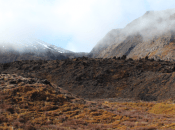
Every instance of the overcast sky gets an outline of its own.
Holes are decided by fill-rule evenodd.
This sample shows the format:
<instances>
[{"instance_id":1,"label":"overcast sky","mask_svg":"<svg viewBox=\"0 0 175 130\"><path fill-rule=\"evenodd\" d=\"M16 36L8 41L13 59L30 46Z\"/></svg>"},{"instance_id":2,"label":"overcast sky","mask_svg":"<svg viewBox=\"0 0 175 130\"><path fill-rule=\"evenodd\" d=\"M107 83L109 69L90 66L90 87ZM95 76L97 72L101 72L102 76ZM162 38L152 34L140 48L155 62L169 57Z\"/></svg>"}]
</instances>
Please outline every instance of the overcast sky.
<instances>
[{"instance_id":1,"label":"overcast sky","mask_svg":"<svg viewBox=\"0 0 175 130\"><path fill-rule=\"evenodd\" d=\"M0 40L7 40L15 38L35 37L48 43L76 52L90 52L97 42L104 37L106 33L113 29L121 28L125 27L128 23L137 18L143 15L146 11L151 10L163 10L173 8L175 4L175 0L0 0Z\"/></svg>"}]
</instances>

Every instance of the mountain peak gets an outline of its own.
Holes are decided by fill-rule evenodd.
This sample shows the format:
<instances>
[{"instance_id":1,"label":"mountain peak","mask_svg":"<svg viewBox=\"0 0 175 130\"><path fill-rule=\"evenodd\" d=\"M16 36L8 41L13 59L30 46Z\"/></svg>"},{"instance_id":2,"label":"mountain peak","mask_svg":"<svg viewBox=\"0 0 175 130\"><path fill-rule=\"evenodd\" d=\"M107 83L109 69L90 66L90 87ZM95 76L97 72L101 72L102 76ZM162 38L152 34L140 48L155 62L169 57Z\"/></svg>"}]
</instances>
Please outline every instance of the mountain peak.
<instances>
[{"instance_id":1,"label":"mountain peak","mask_svg":"<svg viewBox=\"0 0 175 130\"><path fill-rule=\"evenodd\" d=\"M91 52L91 56L94 57L98 57L107 58L117 56L115 57L120 57L123 55L127 55L128 58L131 58L135 59L142 58L148 56L151 58L157 59L170 60L175 60L175 56L174 58L175 52L175 44L174 40L175 32L175 9L168 9L170 10L156 11L148 11L142 16L134 20L130 23L124 28L117 32L111 31L95 46ZM110 37L108 36L112 36L112 38Z\"/></svg>"}]
</instances>

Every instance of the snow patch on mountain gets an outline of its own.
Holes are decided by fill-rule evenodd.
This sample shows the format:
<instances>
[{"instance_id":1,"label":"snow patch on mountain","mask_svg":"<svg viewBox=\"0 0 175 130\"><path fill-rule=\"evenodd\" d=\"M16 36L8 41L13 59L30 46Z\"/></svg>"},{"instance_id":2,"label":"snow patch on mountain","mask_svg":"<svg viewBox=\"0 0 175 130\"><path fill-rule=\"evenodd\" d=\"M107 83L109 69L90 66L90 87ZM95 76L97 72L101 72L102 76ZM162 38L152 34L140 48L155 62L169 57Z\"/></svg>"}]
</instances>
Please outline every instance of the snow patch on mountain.
<instances>
[{"instance_id":1,"label":"snow patch on mountain","mask_svg":"<svg viewBox=\"0 0 175 130\"><path fill-rule=\"evenodd\" d=\"M62 53L72 53L71 51L63 49L63 48L55 46L55 45L50 44L38 39L28 39L16 40L12 39L14 40L4 41L0 41L0 47L2 51L8 51L12 50L20 52L32 52L36 53L48 51Z\"/></svg>"}]
</instances>

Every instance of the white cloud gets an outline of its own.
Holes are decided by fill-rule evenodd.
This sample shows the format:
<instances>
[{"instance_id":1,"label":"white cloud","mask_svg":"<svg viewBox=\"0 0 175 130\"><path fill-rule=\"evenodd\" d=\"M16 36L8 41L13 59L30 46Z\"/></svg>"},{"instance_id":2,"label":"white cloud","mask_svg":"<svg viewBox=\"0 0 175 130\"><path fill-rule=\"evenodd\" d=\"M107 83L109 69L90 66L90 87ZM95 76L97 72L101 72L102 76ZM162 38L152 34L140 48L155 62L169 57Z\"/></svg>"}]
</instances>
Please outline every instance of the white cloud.
<instances>
[{"instance_id":1,"label":"white cloud","mask_svg":"<svg viewBox=\"0 0 175 130\"><path fill-rule=\"evenodd\" d=\"M38 0L18 0L12 1L14 0L9 0L5 1L1 0L0 3L0 32L1 36L0 39L4 39L6 40L13 37L28 37L29 35L42 37L42 35L58 35L56 36L65 35L71 35L73 40L72 42L78 51L91 51L86 49L80 50L78 46L81 42L85 46L89 46L93 47L99 39L103 37L107 32L113 28L115 23L121 17L121 13L120 0L116 1L112 0L110 2L106 0L67 0L53 1L51 2L47 1L43 2Z\"/></svg>"},{"instance_id":2,"label":"white cloud","mask_svg":"<svg viewBox=\"0 0 175 130\"><path fill-rule=\"evenodd\" d=\"M51 36L58 37L65 36L72 36L71 41L64 47L73 51L90 51L95 44L109 31L116 28L122 28L128 23L144 14L147 10L148 7L146 7L144 2L147 1L151 9L159 9L170 8L175 2L172 0L131 0L133 1L127 0L0 0L0 40L4 39L6 40L12 37L23 37L33 36L42 38ZM166 7L163 8L164 3Z\"/></svg>"},{"instance_id":3,"label":"white cloud","mask_svg":"<svg viewBox=\"0 0 175 130\"><path fill-rule=\"evenodd\" d=\"M149 5L151 10L164 10L172 8L174 8L175 2L174 0L147 0L147 1Z\"/></svg>"},{"instance_id":4,"label":"white cloud","mask_svg":"<svg viewBox=\"0 0 175 130\"><path fill-rule=\"evenodd\" d=\"M74 43L70 42L66 45L66 49L69 50L74 51L72 52L77 52L78 51Z\"/></svg>"},{"instance_id":5,"label":"white cloud","mask_svg":"<svg viewBox=\"0 0 175 130\"><path fill-rule=\"evenodd\" d=\"M55 12L59 18L61 24L62 22L62 32L69 33L73 35L73 39L74 45L75 46L77 47L79 51L90 51L90 50L107 32L113 28L112 26L116 25L116 22L118 18L119 20L121 16L120 11L121 7L120 6L120 1L112 1L110 2L102 0L101 1L97 0L90 0L86 1L78 0L70 1L72 0L68 0L63 2L59 5L60 7L55 6ZM79 44L82 43L85 47L80 48ZM86 46L91 46L89 49L89 47Z\"/></svg>"}]
</instances>

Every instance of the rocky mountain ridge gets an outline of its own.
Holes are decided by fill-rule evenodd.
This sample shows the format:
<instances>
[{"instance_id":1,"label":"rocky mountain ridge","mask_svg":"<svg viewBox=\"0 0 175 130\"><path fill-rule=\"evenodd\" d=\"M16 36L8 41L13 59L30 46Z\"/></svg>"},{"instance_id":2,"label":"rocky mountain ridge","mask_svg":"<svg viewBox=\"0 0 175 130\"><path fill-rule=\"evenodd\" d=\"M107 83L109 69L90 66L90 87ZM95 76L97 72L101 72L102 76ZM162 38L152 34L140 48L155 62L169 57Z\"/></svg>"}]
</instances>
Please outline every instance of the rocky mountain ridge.
<instances>
[{"instance_id":1,"label":"rocky mountain ridge","mask_svg":"<svg viewBox=\"0 0 175 130\"><path fill-rule=\"evenodd\" d=\"M147 56L151 58L158 59L167 60L171 60L171 61L175 60L174 54L175 44L175 11L173 8L172 10L158 11L153 11L147 12L141 17L135 20L128 24L125 28L121 29L115 29L111 31L100 41L97 44L92 50L90 53L90 56L96 58L110 58L115 56L117 57L121 57L122 55L126 55L128 59L129 58L137 59L146 57Z\"/></svg>"}]
</instances>

